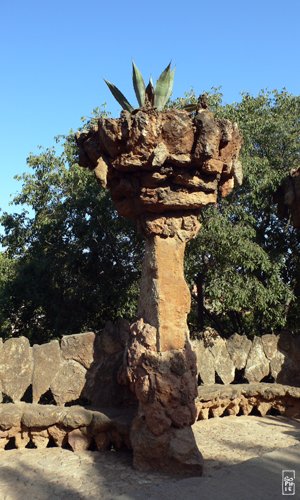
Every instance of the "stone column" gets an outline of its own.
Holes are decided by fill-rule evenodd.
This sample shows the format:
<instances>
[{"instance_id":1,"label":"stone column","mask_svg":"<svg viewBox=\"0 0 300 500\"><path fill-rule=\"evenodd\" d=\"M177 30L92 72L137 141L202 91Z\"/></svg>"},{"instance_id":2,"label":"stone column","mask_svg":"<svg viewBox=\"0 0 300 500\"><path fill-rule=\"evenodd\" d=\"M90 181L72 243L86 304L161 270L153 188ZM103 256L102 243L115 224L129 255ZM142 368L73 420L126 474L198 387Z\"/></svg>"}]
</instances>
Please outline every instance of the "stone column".
<instances>
[{"instance_id":1,"label":"stone column","mask_svg":"<svg viewBox=\"0 0 300 500\"><path fill-rule=\"evenodd\" d=\"M200 226L196 216L154 217L145 219L144 230L146 236L144 262L143 260L140 294L138 309L138 316L157 329L157 348L159 352L177 349L184 349L188 337L187 316L190 310L191 302L190 292L184 277L184 254L187 241L196 236Z\"/></svg>"},{"instance_id":2,"label":"stone column","mask_svg":"<svg viewBox=\"0 0 300 500\"><path fill-rule=\"evenodd\" d=\"M197 395L196 370L196 358L190 346L187 323L187 316L191 305L190 293L184 277L184 254L186 242L197 234L200 226L196 216L188 215L169 217L148 217L144 219L143 227L146 238L146 245L142 272L140 297L138 311L139 320L132 325L130 340L127 353L126 378L139 403L138 414L133 423L131 434L135 467L141 470L156 470L187 475L202 475L202 457L197 447L191 427L196 417L195 399Z\"/></svg>"}]
</instances>

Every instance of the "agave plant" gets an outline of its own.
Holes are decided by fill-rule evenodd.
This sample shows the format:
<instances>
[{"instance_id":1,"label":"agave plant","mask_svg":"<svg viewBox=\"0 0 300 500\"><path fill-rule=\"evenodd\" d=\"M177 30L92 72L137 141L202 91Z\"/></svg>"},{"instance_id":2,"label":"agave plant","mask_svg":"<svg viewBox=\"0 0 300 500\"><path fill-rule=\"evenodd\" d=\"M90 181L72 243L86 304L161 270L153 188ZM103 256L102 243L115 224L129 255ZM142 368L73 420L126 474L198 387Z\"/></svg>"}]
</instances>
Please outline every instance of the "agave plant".
<instances>
[{"instance_id":1,"label":"agave plant","mask_svg":"<svg viewBox=\"0 0 300 500\"><path fill-rule=\"evenodd\" d=\"M132 66L133 73L132 74L133 85L138 102L140 107L153 107L159 110L163 109L172 93L174 79L175 69L171 70L171 62L161 74L154 87L151 77L146 88L143 77L141 73L133 61ZM132 112L134 108L119 89L115 85L108 81L104 80L113 95L123 109Z\"/></svg>"}]
</instances>

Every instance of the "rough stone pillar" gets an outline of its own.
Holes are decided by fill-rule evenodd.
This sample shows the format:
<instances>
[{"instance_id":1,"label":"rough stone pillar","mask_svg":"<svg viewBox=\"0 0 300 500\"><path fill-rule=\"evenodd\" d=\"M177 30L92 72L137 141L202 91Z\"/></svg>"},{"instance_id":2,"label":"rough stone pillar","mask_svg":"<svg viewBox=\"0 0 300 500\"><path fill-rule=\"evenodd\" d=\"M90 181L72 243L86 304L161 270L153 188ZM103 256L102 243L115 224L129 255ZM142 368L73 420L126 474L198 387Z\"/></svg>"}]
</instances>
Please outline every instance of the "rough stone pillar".
<instances>
[{"instance_id":1,"label":"rough stone pillar","mask_svg":"<svg viewBox=\"0 0 300 500\"><path fill-rule=\"evenodd\" d=\"M156 327L158 334L158 343L157 347L159 352L175 349L183 349L186 341L188 332L186 320L190 307L190 295L189 290L184 278L183 267L183 263L185 247L185 243L176 238L165 238L155 235L156 236L146 238L145 249L145 255L142 270L142 274L138 312L138 316L145 319L144 321Z\"/></svg>"},{"instance_id":2,"label":"rough stone pillar","mask_svg":"<svg viewBox=\"0 0 300 500\"><path fill-rule=\"evenodd\" d=\"M184 277L184 254L187 241L196 235L200 227L196 217L192 216L170 217L168 221L168 236L161 219L157 218L146 222L147 232L146 236L144 262L143 260L139 303L138 308L138 316L157 329L158 335L157 348L159 352L175 349L183 349L188 338L187 316L190 310L191 302L190 292ZM173 230L170 235L171 225Z\"/></svg>"},{"instance_id":3,"label":"rough stone pillar","mask_svg":"<svg viewBox=\"0 0 300 500\"><path fill-rule=\"evenodd\" d=\"M242 172L238 157L241 145L241 138L236 124L214 117L205 104L194 116L183 110L173 109L160 112L155 108L141 108L131 112L123 111L119 119L102 118L93 128L77 135L80 164L93 170L99 182L109 188L115 207L120 215L135 220L146 239L137 322L132 325L124 368L119 380L129 384L138 401L138 414L133 423L131 434L135 467L144 470L158 470L198 476L202 471L202 457L196 445L191 427L196 417L195 399L197 395L196 372L196 359L188 339L187 316L190 309L190 294L184 276L184 252L186 243L197 234L200 226L197 217L205 205L217 202L218 196L228 196L235 183L242 183Z\"/></svg>"}]
</instances>

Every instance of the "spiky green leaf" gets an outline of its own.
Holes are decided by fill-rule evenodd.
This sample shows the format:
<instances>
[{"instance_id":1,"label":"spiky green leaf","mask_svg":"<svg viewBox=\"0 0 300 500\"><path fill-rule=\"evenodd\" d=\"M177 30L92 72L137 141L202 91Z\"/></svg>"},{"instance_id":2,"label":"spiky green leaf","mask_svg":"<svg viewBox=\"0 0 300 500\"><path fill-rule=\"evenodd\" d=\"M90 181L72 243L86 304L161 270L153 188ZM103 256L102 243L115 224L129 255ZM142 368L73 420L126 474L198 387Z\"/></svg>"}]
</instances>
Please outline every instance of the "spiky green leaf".
<instances>
[{"instance_id":1,"label":"spiky green leaf","mask_svg":"<svg viewBox=\"0 0 300 500\"><path fill-rule=\"evenodd\" d=\"M141 73L137 67L134 62L132 62L133 74L132 76L134 89L138 102L141 108L144 104L145 100L145 85L144 80Z\"/></svg>"},{"instance_id":2,"label":"spiky green leaf","mask_svg":"<svg viewBox=\"0 0 300 500\"><path fill-rule=\"evenodd\" d=\"M175 67L170 73L170 78L168 91L166 96L166 100L165 104L167 103L172 93L173 89L174 80L175 72Z\"/></svg>"},{"instance_id":3,"label":"spiky green leaf","mask_svg":"<svg viewBox=\"0 0 300 500\"><path fill-rule=\"evenodd\" d=\"M169 97L166 97L171 94L172 90L172 81L174 78L174 74L171 70L171 61L169 64L160 76L156 84L154 96L154 106L159 110L163 109Z\"/></svg>"},{"instance_id":4,"label":"spiky green leaf","mask_svg":"<svg viewBox=\"0 0 300 500\"><path fill-rule=\"evenodd\" d=\"M108 81L104 79L105 82L109 88L111 92L115 98L124 110L128 110L126 111L132 112L134 109L126 98L115 85Z\"/></svg>"},{"instance_id":5,"label":"spiky green leaf","mask_svg":"<svg viewBox=\"0 0 300 500\"><path fill-rule=\"evenodd\" d=\"M145 106L148 107L152 107L154 103L154 89L151 77L145 91Z\"/></svg>"}]
</instances>

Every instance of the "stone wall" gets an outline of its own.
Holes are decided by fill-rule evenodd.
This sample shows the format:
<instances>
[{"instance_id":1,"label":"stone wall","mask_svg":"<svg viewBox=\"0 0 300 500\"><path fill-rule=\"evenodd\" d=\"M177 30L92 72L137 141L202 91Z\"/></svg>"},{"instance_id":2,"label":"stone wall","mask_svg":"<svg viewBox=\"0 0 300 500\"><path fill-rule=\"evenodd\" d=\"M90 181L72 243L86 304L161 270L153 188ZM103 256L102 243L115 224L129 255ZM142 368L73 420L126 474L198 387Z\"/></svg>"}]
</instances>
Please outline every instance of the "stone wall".
<instances>
[{"instance_id":1,"label":"stone wall","mask_svg":"<svg viewBox=\"0 0 300 500\"><path fill-rule=\"evenodd\" d=\"M28 339L24 337L10 339L4 342L0 341L0 401L5 403L23 401L36 403L53 404L60 406L78 404L86 404L94 408L135 405L135 399L127 386L118 384L118 375L122 366L125 348L128 344L129 323L124 320L118 320L115 324L108 322L100 335L90 332L65 336L60 340L54 340L46 344L30 346ZM198 385L204 385L242 383L275 382L292 386L300 387L300 338L284 333L278 336L271 334L249 340L243 336L235 334L225 341L212 329L207 329L201 339L190 341L197 357Z\"/></svg>"},{"instance_id":2,"label":"stone wall","mask_svg":"<svg viewBox=\"0 0 300 500\"><path fill-rule=\"evenodd\" d=\"M5 403L22 401L45 404L49 403L61 406L76 404L88 404L94 407L104 407L119 406L131 404L133 397L128 389L119 385L117 381L117 373L122 363L124 350L129 334L129 323L121 319L114 324L109 321L100 335L90 332L65 336L60 340L53 340L47 344L30 346L28 339L24 337L12 338L4 342L0 338L0 401Z\"/></svg>"},{"instance_id":3,"label":"stone wall","mask_svg":"<svg viewBox=\"0 0 300 500\"><path fill-rule=\"evenodd\" d=\"M260 337L255 337L251 340L241 335L235 334L226 340L221 338L213 329L208 328L200 340L193 340L192 345L197 357L198 375L198 385L211 385L217 383L229 384L242 382L246 383L273 382L300 387L300 336L296 337L288 333L282 333L281 335L267 334Z\"/></svg>"}]
</instances>

